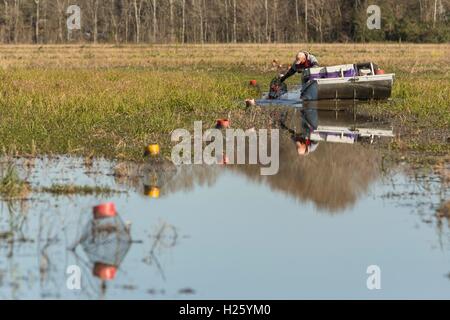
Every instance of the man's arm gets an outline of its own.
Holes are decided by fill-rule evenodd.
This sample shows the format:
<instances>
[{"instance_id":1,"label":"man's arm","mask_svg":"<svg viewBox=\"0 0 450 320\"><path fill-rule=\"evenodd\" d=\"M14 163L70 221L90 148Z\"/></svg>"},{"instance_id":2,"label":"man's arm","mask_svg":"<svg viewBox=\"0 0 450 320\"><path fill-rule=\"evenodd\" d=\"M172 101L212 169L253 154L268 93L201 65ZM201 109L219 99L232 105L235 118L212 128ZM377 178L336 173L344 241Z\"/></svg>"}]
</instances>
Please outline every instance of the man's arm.
<instances>
[{"instance_id":1,"label":"man's arm","mask_svg":"<svg viewBox=\"0 0 450 320\"><path fill-rule=\"evenodd\" d=\"M298 71L296 70L291 66L291 67L285 75L280 78L280 81L283 82L287 79L293 75Z\"/></svg>"}]
</instances>

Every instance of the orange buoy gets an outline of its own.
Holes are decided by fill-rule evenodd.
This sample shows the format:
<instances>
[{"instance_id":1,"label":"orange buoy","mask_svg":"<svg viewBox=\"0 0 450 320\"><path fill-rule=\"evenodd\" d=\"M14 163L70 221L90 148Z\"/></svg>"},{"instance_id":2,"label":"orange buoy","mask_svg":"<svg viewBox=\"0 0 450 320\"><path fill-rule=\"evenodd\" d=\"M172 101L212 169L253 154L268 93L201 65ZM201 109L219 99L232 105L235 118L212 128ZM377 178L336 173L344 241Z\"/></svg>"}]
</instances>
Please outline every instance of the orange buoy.
<instances>
[{"instance_id":1,"label":"orange buoy","mask_svg":"<svg viewBox=\"0 0 450 320\"><path fill-rule=\"evenodd\" d=\"M250 86L257 86L257 80L250 80L250 84L249 82Z\"/></svg>"},{"instance_id":2,"label":"orange buoy","mask_svg":"<svg viewBox=\"0 0 450 320\"><path fill-rule=\"evenodd\" d=\"M219 128L229 128L230 126L230 120L226 119L218 119L217 122L216 127Z\"/></svg>"},{"instance_id":3,"label":"orange buoy","mask_svg":"<svg viewBox=\"0 0 450 320\"><path fill-rule=\"evenodd\" d=\"M381 69L377 69L375 72L376 75L384 75L385 73L385 71Z\"/></svg>"},{"instance_id":4,"label":"orange buoy","mask_svg":"<svg viewBox=\"0 0 450 320\"><path fill-rule=\"evenodd\" d=\"M114 203L110 202L111 203L105 203L94 207L93 210L94 218L97 219L101 219L111 217L115 217L117 214L116 208Z\"/></svg>"},{"instance_id":5,"label":"orange buoy","mask_svg":"<svg viewBox=\"0 0 450 320\"><path fill-rule=\"evenodd\" d=\"M97 262L94 266L93 274L97 277L104 281L108 281L113 280L116 276L117 271L117 267L112 265L102 264L104 263Z\"/></svg>"},{"instance_id":6,"label":"orange buoy","mask_svg":"<svg viewBox=\"0 0 450 320\"><path fill-rule=\"evenodd\" d=\"M145 149L145 155L158 156L160 152L160 148L159 144L149 144Z\"/></svg>"}]
</instances>

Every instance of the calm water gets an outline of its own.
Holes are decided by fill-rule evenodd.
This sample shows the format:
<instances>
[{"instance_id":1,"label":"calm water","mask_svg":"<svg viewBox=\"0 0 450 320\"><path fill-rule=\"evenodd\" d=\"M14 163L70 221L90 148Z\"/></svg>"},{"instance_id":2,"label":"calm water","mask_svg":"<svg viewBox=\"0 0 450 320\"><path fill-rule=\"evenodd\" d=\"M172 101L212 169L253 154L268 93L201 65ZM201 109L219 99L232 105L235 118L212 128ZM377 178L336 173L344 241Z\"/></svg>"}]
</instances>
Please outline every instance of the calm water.
<instances>
[{"instance_id":1,"label":"calm water","mask_svg":"<svg viewBox=\"0 0 450 320\"><path fill-rule=\"evenodd\" d=\"M113 175L116 163L99 160L87 167L82 159L71 158L15 159L20 175L37 188L54 184L103 185L121 192L108 196L59 196L34 192L27 201L0 202L0 295L4 299L27 298L114 299L118 298L157 299L216 299L384 298L450 298L450 234L447 220L438 220L435 212L450 196L445 175L422 169L413 170L406 164L387 168L377 150L368 145L321 143L315 152L300 160L292 144L286 140L281 145L280 171L276 176L261 177L256 166L184 166L149 175L144 167L138 175L133 168L127 178L118 178ZM89 232L93 206L106 201L114 201L124 225L130 225L131 243L119 246L118 235L112 235L112 241L97 244L87 252L80 239ZM112 280L104 281L93 274L96 264L116 261L117 272ZM370 264L381 267L381 290L367 290L367 268ZM81 268L81 290L68 290L66 268L74 264ZM158 186L161 194L149 193L150 186Z\"/></svg>"}]
</instances>

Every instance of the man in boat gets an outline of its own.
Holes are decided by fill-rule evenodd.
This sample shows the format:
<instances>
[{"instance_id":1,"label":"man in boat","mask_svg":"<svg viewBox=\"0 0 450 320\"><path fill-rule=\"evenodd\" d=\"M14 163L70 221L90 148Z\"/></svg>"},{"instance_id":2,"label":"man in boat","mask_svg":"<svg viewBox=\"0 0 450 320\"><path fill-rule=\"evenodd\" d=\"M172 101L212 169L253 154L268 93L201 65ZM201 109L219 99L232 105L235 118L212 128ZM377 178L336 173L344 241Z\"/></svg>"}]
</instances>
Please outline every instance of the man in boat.
<instances>
[{"instance_id":1,"label":"man in boat","mask_svg":"<svg viewBox=\"0 0 450 320\"><path fill-rule=\"evenodd\" d=\"M280 75L280 82L282 83L287 79L296 73L302 73L304 69L305 69L313 67L318 67L319 65L317 58L313 55L308 52L304 51L299 51L296 56L294 63L293 63L288 71L285 75Z\"/></svg>"}]
</instances>

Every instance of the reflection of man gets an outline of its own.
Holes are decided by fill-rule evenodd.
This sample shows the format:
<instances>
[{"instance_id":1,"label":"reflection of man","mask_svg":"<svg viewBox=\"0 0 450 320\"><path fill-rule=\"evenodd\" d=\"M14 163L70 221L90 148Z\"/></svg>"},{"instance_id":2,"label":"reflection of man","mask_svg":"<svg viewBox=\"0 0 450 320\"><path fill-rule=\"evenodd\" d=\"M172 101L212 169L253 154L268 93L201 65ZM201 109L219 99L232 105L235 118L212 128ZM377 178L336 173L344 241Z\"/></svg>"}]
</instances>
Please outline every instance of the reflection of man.
<instances>
[{"instance_id":1,"label":"reflection of man","mask_svg":"<svg viewBox=\"0 0 450 320\"><path fill-rule=\"evenodd\" d=\"M300 133L287 127L283 120L281 121L283 126L289 130L296 145L297 151L299 155L304 156L310 153L315 151L318 146L318 142L310 139L312 132L317 129L318 125L318 112L316 108L305 108L300 111Z\"/></svg>"},{"instance_id":2,"label":"reflection of man","mask_svg":"<svg viewBox=\"0 0 450 320\"><path fill-rule=\"evenodd\" d=\"M310 153L315 151L318 145L318 141L312 141L310 138L312 132L317 129L318 125L318 112L316 108L308 108L301 110L301 130L300 134L294 138L296 144L298 155L306 155Z\"/></svg>"}]
</instances>

